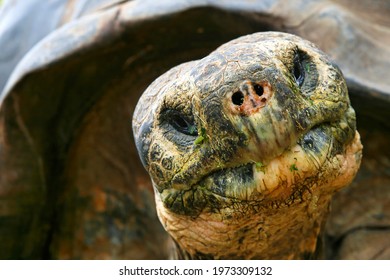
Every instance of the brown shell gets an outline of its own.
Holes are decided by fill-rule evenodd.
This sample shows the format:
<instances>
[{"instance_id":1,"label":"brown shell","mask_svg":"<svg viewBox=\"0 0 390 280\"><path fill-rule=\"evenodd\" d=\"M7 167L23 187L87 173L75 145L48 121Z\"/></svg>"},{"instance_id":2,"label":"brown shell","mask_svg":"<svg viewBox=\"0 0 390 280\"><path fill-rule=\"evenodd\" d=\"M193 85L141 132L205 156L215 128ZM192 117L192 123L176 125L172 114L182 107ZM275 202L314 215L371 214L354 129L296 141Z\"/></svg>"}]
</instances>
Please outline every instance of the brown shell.
<instances>
[{"instance_id":1,"label":"brown shell","mask_svg":"<svg viewBox=\"0 0 390 280\"><path fill-rule=\"evenodd\" d=\"M312 41L332 57L341 68L347 80L353 106L358 112L358 126L365 149L361 170L351 187L339 193L333 204L333 209L327 228L327 258L346 258L361 259L390 258L390 148L390 137L388 120L390 116L390 81L387 76L390 68L390 3L384 0L366 1L339 0L332 1L275 1L194 1L99 1L101 6L91 6L92 1L63 1L60 7L61 20L48 36L40 34L43 39L25 55L8 80L0 98L0 259L39 259L43 258L66 259L127 259L168 258L168 236L160 225L156 215L150 180L138 158L131 133L131 117L140 94L156 77L177 64L204 56L220 45L241 35L270 30L290 32ZM93 7L76 16L74 12L78 4ZM11 17L19 14L20 8L1 11ZM21 36L16 46L26 44ZM45 5L43 0L35 5Z\"/></svg>"}]
</instances>

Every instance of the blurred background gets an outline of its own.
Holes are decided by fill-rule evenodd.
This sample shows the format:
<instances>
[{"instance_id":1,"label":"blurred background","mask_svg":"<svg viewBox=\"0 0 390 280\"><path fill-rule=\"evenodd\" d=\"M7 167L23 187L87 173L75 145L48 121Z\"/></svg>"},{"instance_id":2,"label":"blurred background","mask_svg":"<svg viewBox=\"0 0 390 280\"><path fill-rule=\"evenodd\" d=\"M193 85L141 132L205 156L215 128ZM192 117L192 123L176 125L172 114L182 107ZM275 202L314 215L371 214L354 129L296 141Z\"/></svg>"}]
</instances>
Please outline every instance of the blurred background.
<instances>
[{"instance_id":1,"label":"blurred background","mask_svg":"<svg viewBox=\"0 0 390 280\"><path fill-rule=\"evenodd\" d=\"M363 1L343 0L230 0L135 0L131 1L109 0L0 0L0 259L164 259L169 257L170 240L162 228L156 215L151 183L138 158L131 130L131 118L139 96L154 79L172 67L185 61L201 58L223 43L243 35L263 31L281 31L296 34L315 43L339 65L346 78L352 103L357 112L358 126L364 145L364 157L361 170L353 184L336 196L324 236L326 246L325 259L390 259L390 150L389 121L390 113L390 2L386 0Z\"/></svg>"}]
</instances>

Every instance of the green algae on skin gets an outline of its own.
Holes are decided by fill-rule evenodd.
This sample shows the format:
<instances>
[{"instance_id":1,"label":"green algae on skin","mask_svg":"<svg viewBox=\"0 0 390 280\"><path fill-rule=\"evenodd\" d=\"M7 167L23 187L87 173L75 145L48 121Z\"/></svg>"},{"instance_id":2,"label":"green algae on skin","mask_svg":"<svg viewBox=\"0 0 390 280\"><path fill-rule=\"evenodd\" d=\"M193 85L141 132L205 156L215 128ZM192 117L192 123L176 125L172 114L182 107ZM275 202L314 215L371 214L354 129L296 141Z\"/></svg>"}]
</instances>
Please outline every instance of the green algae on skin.
<instances>
[{"instance_id":1,"label":"green algae on skin","mask_svg":"<svg viewBox=\"0 0 390 280\"><path fill-rule=\"evenodd\" d=\"M291 165L289 169L290 169L291 173L292 172L298 171L298 169L295 163Z\"/></svg>"},{"instance_id":2,"label":"green algae on skin","mask_svg":"<svg viewBox=\"0 0 390 280\"><path fill-rule=\"evenodd\" d=\"M257 171L260 171L264 173L265 175L265 166L262 162L258 161L260 162L255 162L255 166Z\"/></svg>"},{"instance_id":3,"label":"green algae on skin","mask_svg":"<svg viewBox=\"0 0 390 280\"><path fill-rule=\"evenodd\" d=\"M199 136L195 139L194 144L196 145L200 145L204 143L205 140L206 142L207 137L205 128L201 128L201 132Z\"/></svg>"}]
</instances>

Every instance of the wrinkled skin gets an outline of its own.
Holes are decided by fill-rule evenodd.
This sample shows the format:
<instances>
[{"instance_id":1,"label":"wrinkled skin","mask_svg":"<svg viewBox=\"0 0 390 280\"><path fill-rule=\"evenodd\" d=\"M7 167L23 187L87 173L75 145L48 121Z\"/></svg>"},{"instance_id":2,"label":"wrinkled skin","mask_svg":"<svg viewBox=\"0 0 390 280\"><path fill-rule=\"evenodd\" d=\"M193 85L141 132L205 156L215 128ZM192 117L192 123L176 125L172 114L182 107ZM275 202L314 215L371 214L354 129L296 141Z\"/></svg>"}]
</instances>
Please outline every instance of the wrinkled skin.
<instances>
[{"instance_id":1,"label":"wrinkled skin","mask_svg":"<svg viewBox=\"0 0 390 280\"><path fill-rule=\"evenodd\" d=\"M344 79L338 67L331 63L327 57L312 44L293 35L271 32L245 36L225 44L203 59L183 64L172 69L152 83L142 96L134 113L133 124L134 135L141 159L152 179L155 190L158 215L163 225L177 245L176 258L244 259L299 259L312 257L319 245L317 241L329 208L329 203L333 193L351 182L360 165L362 147L356 129L355 114L350 104Z\"/></svg>"}]
</instances>

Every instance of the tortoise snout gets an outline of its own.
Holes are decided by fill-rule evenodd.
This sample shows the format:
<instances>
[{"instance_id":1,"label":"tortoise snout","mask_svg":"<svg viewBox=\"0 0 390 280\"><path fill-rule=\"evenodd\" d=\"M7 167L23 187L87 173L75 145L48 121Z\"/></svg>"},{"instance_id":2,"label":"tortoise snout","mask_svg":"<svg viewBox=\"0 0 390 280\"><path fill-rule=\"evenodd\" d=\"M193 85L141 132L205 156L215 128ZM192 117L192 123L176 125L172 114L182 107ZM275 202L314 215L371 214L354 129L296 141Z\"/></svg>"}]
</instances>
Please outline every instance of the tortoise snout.
<instances>
[{"instance_id":1,"label":"tortoise snout","mask_svg":"<svg viewBox=\"0 0 390 280\"><path fill-rule=\"evenodd\" d=\"M250 81L244 81L241 85L238 91L232 93L230 102L231 104L230 109L233 113L237 113L241 115L249 116L257 112L267 104L272 95L272 89L270 84L266 81L258 83Z\"/></svg>"}]
</instances>

